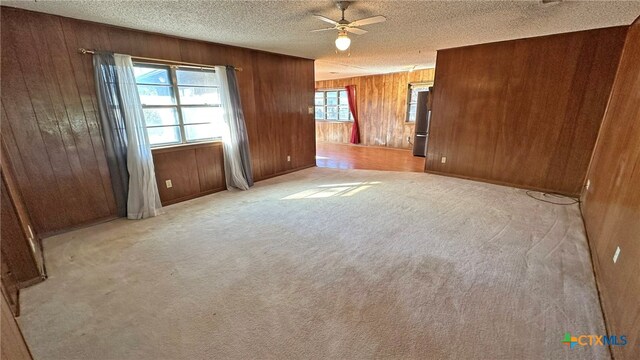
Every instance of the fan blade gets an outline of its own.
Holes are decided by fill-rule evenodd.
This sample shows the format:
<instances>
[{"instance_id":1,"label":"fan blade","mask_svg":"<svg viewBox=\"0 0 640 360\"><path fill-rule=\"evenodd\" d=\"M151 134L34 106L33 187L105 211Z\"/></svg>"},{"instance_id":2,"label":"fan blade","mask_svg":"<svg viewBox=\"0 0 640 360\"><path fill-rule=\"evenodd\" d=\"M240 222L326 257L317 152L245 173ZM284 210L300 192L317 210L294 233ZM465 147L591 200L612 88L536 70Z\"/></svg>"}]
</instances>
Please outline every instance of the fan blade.
<instances>
[{"instance_id":1,"label":"fan blade","mask_svg":"<svg viewBox=\"0 0 640 360\"><path fill-rule=\"evenodd\" d=\"M325 28L313 30L310 31L312 32L317 32L331 30L335 30L335 27L328 27L330 28Z\"/></svg>"},{"instance_id":2,"label":"fan blade","mask_svg":"<svg viewBox=\"0 0 640 360\"><path fill-rule=\"evenodd\" d=\"M365 30L353 27L347 27L345 30L348 32L353 33L359 35L361 35L367 33L367 31Z\"/></svg>"},{"instance_id":3,"label":"fan blade","mask_svg":"<svg viewBox=\"0 0 640 360\"><path fill-rule=\"evenodd\" d=\"M313 16L322 21L324 21L333 25L337 25L338 23L335 21L326 17L319 15L313 15Z\"/></svg>"},{"instance_id":4,"label":"fan blade","mask_svg":"<svg viewBox=\"0 0 640 360\"><path fill-rule=\"evenodd\" d=\"M349 24L351 26L361 26L373 24L382 22L386 21L386 17L380 15L358 20L354 21Z\"/></svg>"}]
</instances>

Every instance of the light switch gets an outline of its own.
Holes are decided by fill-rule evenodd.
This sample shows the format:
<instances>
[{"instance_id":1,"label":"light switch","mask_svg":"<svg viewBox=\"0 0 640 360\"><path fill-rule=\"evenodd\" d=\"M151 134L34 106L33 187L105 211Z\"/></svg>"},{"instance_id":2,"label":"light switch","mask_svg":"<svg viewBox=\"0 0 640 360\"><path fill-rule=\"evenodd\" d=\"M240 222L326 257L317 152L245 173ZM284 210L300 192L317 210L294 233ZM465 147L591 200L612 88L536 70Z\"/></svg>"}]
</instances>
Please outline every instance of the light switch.
<instances>
[{"instance_id":1,"label":"light switch","mask_svg":"<svg viewBox=\"0 0 640 360\"><path fill-rule=\"evenodd\" d=\"M166 183L166 187L168 188L172 188L172 181L170 180L166 180L165 183Z\"/></svg>"},{"instance_id":2,"label":"light switch","mask_svg":"<svg viewBox=\"0 0 640 360\"><path fill-rule=\"evenodd\" d=\"M441 163L444 163L442 164L446 163L446 159L448 159L446 157L442 157L441 159Z\"/></svg>"}]
</instances>

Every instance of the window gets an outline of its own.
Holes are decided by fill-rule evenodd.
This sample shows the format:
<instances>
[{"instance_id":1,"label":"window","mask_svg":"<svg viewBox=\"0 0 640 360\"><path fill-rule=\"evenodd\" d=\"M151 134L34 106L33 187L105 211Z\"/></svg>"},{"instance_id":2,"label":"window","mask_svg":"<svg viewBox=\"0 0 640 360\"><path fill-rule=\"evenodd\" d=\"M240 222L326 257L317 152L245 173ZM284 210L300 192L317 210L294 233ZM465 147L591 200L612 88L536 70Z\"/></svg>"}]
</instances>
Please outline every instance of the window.
<instances>
[{"instance_id":1,"label":"window","mask_svg":"<svg viewBox=\"0 0 640 360\"><path fill-rule=\"evenodd\" d=\"M143 63L134 63L134 73L140 98L143 108L149 140L152 147L157 146L192 143L220 139L224 122L218 86L214 70L179 66L171 66Z\"/></svg>"},{"instance_id":2,"label":"window","mask_svg":"<svg viewBox=\"0 0 640 360\"><path fill-rule=\"evenodd\" d=\"M338 89L334 90L320 90L315 92L315 119L322 121L352 121L353 117L350 112L348 101L347 91Z\"/></svg>"},{"instance_id":3,"label":"window","mask_svg":"<svg viewBox=\"0 0 640 360\"><path fill-rule=\"evenodd\" d=\"M416 122L416 117L417 106L418 94L419 92L428 91L432 84L430 83L416 83L412 84L409 84L408 97L407 111L407 115L406 122Z\"/></svg>"}]
</instances>

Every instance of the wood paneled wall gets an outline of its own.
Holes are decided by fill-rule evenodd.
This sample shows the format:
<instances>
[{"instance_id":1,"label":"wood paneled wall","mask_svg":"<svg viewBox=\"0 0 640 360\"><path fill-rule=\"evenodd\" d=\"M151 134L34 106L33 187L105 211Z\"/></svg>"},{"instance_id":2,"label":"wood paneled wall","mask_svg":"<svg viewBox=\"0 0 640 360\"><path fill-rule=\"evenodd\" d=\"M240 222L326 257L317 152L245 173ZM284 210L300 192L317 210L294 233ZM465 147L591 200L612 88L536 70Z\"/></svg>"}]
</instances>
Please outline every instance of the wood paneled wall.
<instances>
[{"instance_id":1,"label":"wood paneled wall","mask_svg":"<svg viewBox=\"0 0 640 360\"><path fill-rule=\"evenodd\" d=\"M433 108L426 162L427 171L573 195L580 193L614 78L627 27L615 27L442 50L437 53ZM446 163L441 162L442 157L446 157Z\"/></svg>"},{"instance_id":2,"label":"wood paneled wall","mask_svg":"<svg viewBox=\"0 0 640 360\"><path fill-rule=\"evenodd\" d=\"M1 250L2 262L6 263L11 274L19 286L22 284L29 285L43 280L40 274L34 251L38 245L35 239L31 240L22 222L14 201L10 193L6 179L3 172L0 192L1 194L1 226L0 230L1 242Z\"/></svg>"},{"instance_id":3,"label":"wood paneled wall","mask_svg":"<svg viewBox=\"0 0 640 360\"><path fill-rule=\"evenodd\" d=\"M0 358L4 360L33 360L32 356L19 327L12 313L7 300L4 295L4 290L0 296L0 309L1 315L0 322L3 326L0 326Z\"/></svg>"},{"instance_id":4,"label":"wood paneled wall","mask_svg":"<svg viewBox=\"0 0 640 360\"><path fill-rule=\"evenodd\" d=\"M611 335L626 335L629 342L626 346L613 346L614 359L640 359L640 171L640 18L629 29L612 91L587 177L591 184L583 194L583 215L590 243L604 310ZM622 249L615 265L612 259L617 247Z\"/></svg>"},{"instance_id":5,"label":"wood paneled wall","mask_svg":"<svg viewBox=\"0 0 640 360\"><path fill-rule=\"evenodd\" d=\"M407 105L409 84L415 82L428 82L434 80L434 68L409 72L405 72L321 81L316 81L316 89L327 89L342 88L348 85L356 85L361 141L362 145L382 146L398 148L412 148L406 138L410 136L413 140L414 123L406 122ZM320 141L342 143L349 143L352 123L316 121L316 139Z\"/></svg>"},{"instance_id":6,"label":"wood paneled wall","mask_svg":"<svg viewBox=\"0 0 640 360\"><path fill-rule=\"evenodd\" d=\"M44 280L44 267L41 244L38 234L35 230L27 209L23 200L16 180L11 171L6 171L12 168L11 163L7 156L6 146L2 140L0 159L1 187L0 246L4 276L4 269L11 273L7 279L3 276L3 282L15 281L16 287L25 287ZM8 293L9 300L13 297Z\"/></svg>"},{"instance_id":7,"label":"wood paneled wall","mask_svg":"<svg viewBox=\"0 0 640 360\"><path fill-rule=\"evenodd\" d=\"M224 174L224 168L222 142L182 146L153 150L154 163L157 183L162 204L166 205L219 191L225 190L226 186ZM166 186L166 180L171 180L172 184L171 189Z\"/></svg>"},{"instance_id":8,"label":"wood paneled wall","mask_svg":"<svg viewBox=\"0 0 640 360\"><path fill-rule=\"evenodd\" d=\"M91 56L76 53L79 47L100 49L138 56L215 65L230 64L244 69L237 74L251 149L254 177L258 180L315 164L314 119L307 109L313 105L314 68L311 60L149 33L5 7L1 7L2 136L6 143L20 189L38 232L49 233L115 216L115 205L99 125ZM196 189L193 182L179 182L179 187L186 183L188 190L174 186L171 195L164 191L165 199L175 200ZM174 163L183 154L186 162L192 161L195 152L186 150L172 155ZM203 188L210 189L215 180L207 179ZM160 162L157 167L164 171L166 166ZM217 171L213 169L200 169L206 173Z\"/></svg>"}]
</instances>

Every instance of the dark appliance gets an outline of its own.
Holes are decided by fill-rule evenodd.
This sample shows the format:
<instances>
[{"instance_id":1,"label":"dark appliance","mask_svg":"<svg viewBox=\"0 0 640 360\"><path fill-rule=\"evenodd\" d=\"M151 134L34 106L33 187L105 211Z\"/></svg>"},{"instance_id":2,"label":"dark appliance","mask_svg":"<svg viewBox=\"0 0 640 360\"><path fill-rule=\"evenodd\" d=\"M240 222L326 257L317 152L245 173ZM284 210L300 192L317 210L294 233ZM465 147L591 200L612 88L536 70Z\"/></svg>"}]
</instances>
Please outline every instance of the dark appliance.
<instances>
[{"instance_id":1,"label":"dark appliance","mask_svg":"<svg viewBox=\"0 0 640 360\"><path fill-rule=\"evenodd\" d=\"M429 124L431 113L432 91L434 87L429 87L429 91L422 91L418 93L417 101L416 118L413 151L413 155L416 156L426 157Z\"/></svg>"}]
</instances>

